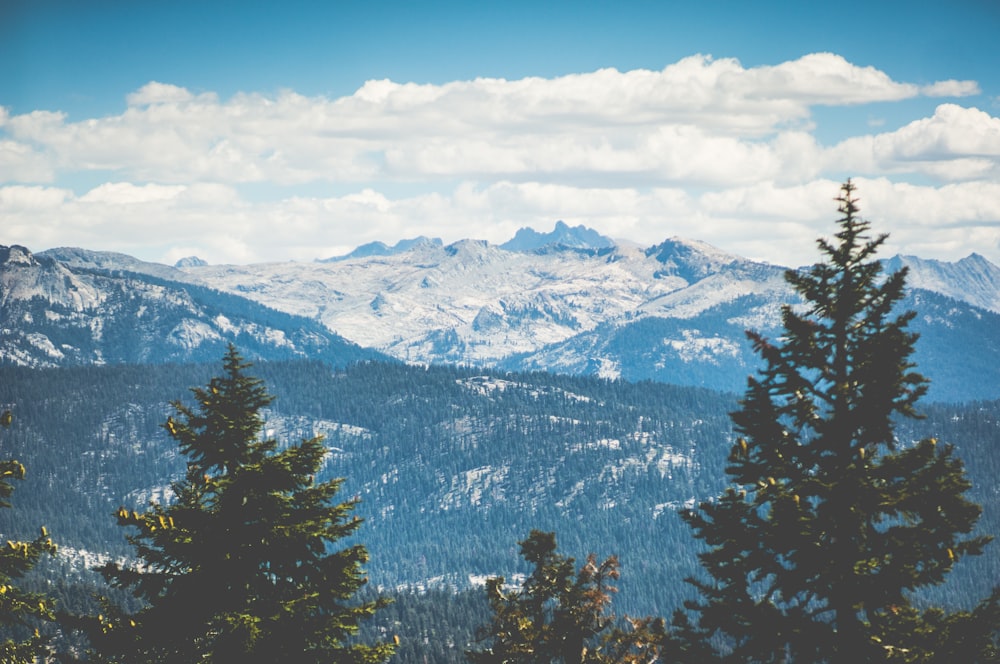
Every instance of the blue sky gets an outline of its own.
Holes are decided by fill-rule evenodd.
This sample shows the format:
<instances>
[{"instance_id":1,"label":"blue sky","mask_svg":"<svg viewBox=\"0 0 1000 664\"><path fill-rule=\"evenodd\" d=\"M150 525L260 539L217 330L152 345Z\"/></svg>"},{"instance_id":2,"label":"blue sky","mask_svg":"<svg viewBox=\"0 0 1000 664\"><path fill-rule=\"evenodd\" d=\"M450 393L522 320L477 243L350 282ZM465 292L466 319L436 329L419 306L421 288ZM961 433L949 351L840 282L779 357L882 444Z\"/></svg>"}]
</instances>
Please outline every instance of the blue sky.
<instances>
[{"instance_id":1,"label":"blue sky","mask_svg":"<svg viewBox=\"0 0 1000 664\"><path fill-rule=\"evenodd\" d=\"M0 244L21 243L35 250L64 245L113 250L167 263L193 253L215 262L310 259L341 253L362 242L428 235L451 241L469 236L503 243L522 225L548 231L558 218L646 245L676 235L702 239L733 252L788 265L813 261L813 238L829 230L838 181L855 176L866 216L893 237L890 250L952 260L976 251L1000 263L1000 2L372 2L56 2L17 0L0 5L0 221Z\"/></svg>"}]
</instances>

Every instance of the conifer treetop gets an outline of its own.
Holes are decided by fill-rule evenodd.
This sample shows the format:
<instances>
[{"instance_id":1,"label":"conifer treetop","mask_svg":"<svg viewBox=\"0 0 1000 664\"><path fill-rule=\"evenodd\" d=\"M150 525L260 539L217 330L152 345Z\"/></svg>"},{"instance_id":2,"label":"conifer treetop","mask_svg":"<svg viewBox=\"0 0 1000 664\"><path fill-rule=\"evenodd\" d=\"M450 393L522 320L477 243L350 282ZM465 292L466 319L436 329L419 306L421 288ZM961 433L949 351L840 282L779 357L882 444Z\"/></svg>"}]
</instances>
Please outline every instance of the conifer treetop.
<instances>
[{"instance_id":1,"label":"conifer treetop","mask_svg":"<svg viewBox=\"0 0 1000 664\"><path fill-rule=\"evenodd\" d=\"M146 607L130 616L112 606L86 629L97 654L112 663L202 661L248 664L267 664L284 661L381 664L394 650L393 644L352 642L361 621L371 616L385 602L356 600L355 595L368 582L361 567L369 558L363 544L342 544L344 539L355 534L363 521L353 514L357 500L336 501L342 479L316 480L328 451L319 436L279 449L275 439L262 437L264 407L273 401L260 380L247 374L248 364L231 345L224 359L222 375L211 379L206 387L193 388L194 406L177 402L164 427L190 460L185 478L173 485L174 500L167 504L153 502L145 512L118 510L118 524L135 529L128 538L141 562L133 565L110 563L100 570L108 581L133 593Z\"/></svg>"},{"instance_id":2,"label":"conifer treetop","mask_svg":"<svg viewBox=\"0 0 1000 664\"><path fill-rule=\"evenodd\" d=\"M915 405L928 387L911 360L918 337L906 328L916 313L898 310L905 293L905 268L885 276L876 254L887 235L872 236L870 224L861 218L853 182L845 182L837 199L840 214L834 239L817 241L823 260L806 270L787 272L786 277L803 302L782 308L783 334L774 342L752 331L747 334L763 361L732 418L738 437L731 450L726 472L733 484L719 497L681 514L708 548L698 555L711 580L691 579L702 598L686 606L698 619L696 626L679 617L679 635L703 645L722 633L732 645L733 661L843 661L847 655L866 661L882 661L888 649L908 648L906 630L918 630L928 624L922 613L909 611L912 591L941 582L963 555L978 555L990 538L971 534L982 508L964 498L970 484L952 446L935 440L897 441L894 429L895 417L918 417ZM897 616L909 615L913 621L904 630Z\"/></svg>"}]
</instances>

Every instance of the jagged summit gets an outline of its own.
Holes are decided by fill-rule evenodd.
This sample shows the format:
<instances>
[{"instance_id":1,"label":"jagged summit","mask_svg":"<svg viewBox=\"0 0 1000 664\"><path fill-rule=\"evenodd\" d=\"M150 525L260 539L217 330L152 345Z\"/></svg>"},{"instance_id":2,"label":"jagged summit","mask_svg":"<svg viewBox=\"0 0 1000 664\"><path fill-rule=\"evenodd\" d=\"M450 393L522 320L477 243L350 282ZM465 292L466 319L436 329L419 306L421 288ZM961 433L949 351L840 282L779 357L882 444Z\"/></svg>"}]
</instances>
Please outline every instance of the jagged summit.
<instances>
[{"instance_id":1,"label":"jagged summit","mask_svg":"<svg viewBox=\"0 0 1000 664\"><path fill-rule=\"evenodd\" d=\"M208 262L196 256L189 256L180 259L174 263L174 267L180 269L192 267L198 267L207 266Z\"/></svg>"},{"instance_id":2,"label":"jagged summit","mask_svg":"<svg viewBox=\"0 0 1000 664\"><path fill-rule=\"evenodd\" d=\"M143 261L126 254L107 251L97 251L73 247L57 247L37 253L38 258L53 260L72 268L78 268L108 272L130 272L150 275L169 280L189 280L184 274L174 267L158 263Z\"/></svg>"},{"instance_id":3,"label":"jagged summit","mask_svg":"<svg viewBox=\"0 0 1000 664\"><path fill-rule=\"evenodd\" d=\"M549 249L565 249L599 251L615 247L615 242L592 229L582 226L571 227L562 221L557 221L553 230L548 233L542 233L526 227L517 231L514 238L498 246L503 250L518 252L533 252ZM347 254L316 260L322 263L331 263L354 259L395 256L417 248L440 248L444 246L441 238L419 237L401 240L392 246L376 241L359 246ZM485 244L481 241L471 240L460 240L444 248L454 254L456 248L466 243Z\"/></svg>"},{"instance_id":4,"label":"jagged summit","mask_svg":"<svg viewBox=\"0 0 1000 664\"><path fill-rule=\"evenodd\" d=\"M0 245L0 265L7 266L29 266L38 264L32 253L27 248L20 245L14 245L8 246Z\"/></svg>"},{"instance_id":5,"label":"jagged summit","mask_svg":"<svg viewBox=\"0 0 1000 664\"><path fill-rule=\"evenodd\" d=\"M425 236L419 236L415 238L401 240L391 247L382 242L377 241L361 245L347 254L316 260L322 263L336 262L351 259L379 256L390 256L403 253L417 247L426 246L440 247L444 244L440 238L429 238Z\"/></svg>"},{"instance_id":6,"label":"jagged summit","mask_svg":"<svg viewBox=\"0 0 1000 664\"><path fill-rule=\"evenodd\" d=\"M897 255L885 261L887 269L894 270L904 266L908 268L907 283L908 287L929 290L996 312L1000 313L1000 268L979 254L974 253L955 262L948 262L932 259L925 259L914 256Z\"/></svg>"},{"instance_id":7,"label":"jagged summit","mask_svg":"<svg viewBox=\"0 0 1000 664\"><path fill-rule=\"evenodd\" d=\"M58 261L40 254L36 256L28 248L19 245L5 246L0 245L0 323L0 328L7 328L16 332L33 322L34 318L20 319L11 314L18 308L18 302L44 301L51 306L57 306L68 312L78 312L88 307L99 306L103 301L100 292ZM54 314L47 314L47 319L54 319ZM0 346L0 359L5 349Z\"/></svg>"},{"instance_id":8,"label":"jagged summit","mask_svg":"<svg viewBox=\"0 0 1000 664\"><path fill-rule=\"evenodd\" d=\"M675 236L646 250L646 256L653 258L662 265L662 269L658 272L658 276L678 276L692 283L731 265L750 262L737 256L726 253L707 243L680 238Z\"/></svg>"},{"instance_id":9,"label":"jagged summit","mask_svg":"<svg viewBox=\"0 0 1000 664\"><path fill-rule=\"evenodd\" d=\"M580 225L571 227L561 220L556 222L554 229L551 233L541 233L530 228L526 227L519 229L513 238L500 246L503 250L522 252L533 251L550 247L591 250L609 249L615 246L615 242L592 229Z\"/></svg>"},{"instance_id":10,"label":"jagged summit","mask_svg":"<svg viewBox=\"0 0 1000 664\"><path fill-rule=\"evenodd\" d=\"M423 237L397 243L388 253L335 261L192 266L180 269L106 252L60 249L32 255L23 247L4 248L0 254L0 323L18 334L0 346L0 357L18 363L113 361L114 338L135 340L136 359L174 346L195 347L240 335L235 314L251 305L230 298L221 317L216 306L220 296L205 293L205 287L302 318L279 330L260 325L255 334L287 349L290 337L316 325L311 335L320 337L331 332L368 349L413 363L456 363L519 370L595 373L611 378L664 380L738 391L754 360L744 333L749 328L771 335L781 318L781 307L795 298L784 278L785 268L735 256L703 242L673 237L647 249L622 242L611 248L568 248L551 242L592 233L560 222L551 233L520 232L525 251L512 251L482 240L462 240L446 245ZM915 293L906 306L919 310L914 326L921 337L919 364L935 377L936 398L995 398L1000 392L1000 368L983 373L982 367L1000 367L1000 268L974 254L954 263L907 257L888 258L889 267L909 265L908 289ZM969 380L967 359L976 356L977 379ZM180 348L170 358L185 361L194 357ZM192 284L204 289L193 299ZM291 345L309 347L302 339Z\"/></svg>"}]
</instances>

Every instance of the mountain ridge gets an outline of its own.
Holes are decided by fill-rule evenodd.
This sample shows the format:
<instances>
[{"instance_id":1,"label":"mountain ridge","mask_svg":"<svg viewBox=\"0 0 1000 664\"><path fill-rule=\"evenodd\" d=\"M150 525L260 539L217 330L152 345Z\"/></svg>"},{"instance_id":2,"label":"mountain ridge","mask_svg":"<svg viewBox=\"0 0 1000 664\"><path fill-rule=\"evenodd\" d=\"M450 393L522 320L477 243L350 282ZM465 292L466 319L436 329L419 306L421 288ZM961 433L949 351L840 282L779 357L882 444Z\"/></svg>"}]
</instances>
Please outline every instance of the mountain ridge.
<instances>
[{"instance_id":1,"label":"mountain ridge","mask_svg":"<svg viewBox=\"0 0 1000 664\"><path fill-rule=\"evenodd\" d=\"M382 356L349 342L312 321L297 318L242 297L212 289L195 282L181 282L158 275L180 275L174 268L144 263L128 256L64 249L34 256L27 247L0 247L0 361L29 366L62 366L80 364L185 362L212 360L231 342L243 348L249 357L266 359L319 357L335 365ZM75 263L62 263L57 257L68 258ZM132 272L133 266L146 272Z\"/></svg>"},{"instance_id":2,"label":"mountain ridge","mask_svg":"<svg viewBox=\"0 0 1000 664\"><path fill-rule=\"evenodd\" d=\"M583 225L571 227L561 220L556 222L554 230L549 233L542 233L528 227L523 227L517 231L514 238L498 246L509 251L536 251L548 248L562 248L582 250L592 250L609 249L615 246L614 241Z\"/></svg>"},{"instance_id":3,"label":"mountain ridge","mask_svg":"<svg viewBox=\"0 0 1000 664\"><path fill-rule=\"evenodd\" d=\"M559 222L551 234L521 234L532 241L515 251L480 240L466 239L446 245L423 238L398 242L389 254L348 256L329 261L171 267L147 263L124 255L67 248L40 252L39 260L54 260L64 272L63 281L78 284L66 297L99 297L92 284L98 273L104 275L106 285L127 274L144 274L171 282L172 288L207 287L310 322L295 323L302 328L315 324L355 345L412 364L448 363L516 370L550 370L632 380L650 379L735 390L756 365L743 331L777 332L782 306L797 302L784 277L788 268L742 258L699 241L675 237L645 248L622 242L607 247L600 235ZM923 308L912 327L925 338L918 345L918 360L940 376L931 391L935 399L959 400L1000 396L1000 375L989 367L1000 367L1000 268L977 254L953 263L900 256L884 259L887 269L908 268L909 305ZM3 357L16 362L31 338L44 344L43 332L23 330L36 336L7 341ZM569 233L598 239L571 247L555 241ZM971 376L967 355L977 353L982 373ZM4 324L14 331L24 322Z\"/></svg>"}]
</instances>

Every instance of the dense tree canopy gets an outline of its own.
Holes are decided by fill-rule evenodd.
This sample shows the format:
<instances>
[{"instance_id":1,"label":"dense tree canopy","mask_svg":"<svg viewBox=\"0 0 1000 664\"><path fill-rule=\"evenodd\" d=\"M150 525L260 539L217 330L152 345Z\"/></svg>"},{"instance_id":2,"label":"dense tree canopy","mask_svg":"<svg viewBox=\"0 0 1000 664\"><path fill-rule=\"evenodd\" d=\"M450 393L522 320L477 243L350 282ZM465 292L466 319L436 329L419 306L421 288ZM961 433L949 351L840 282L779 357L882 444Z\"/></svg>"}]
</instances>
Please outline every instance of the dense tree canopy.
<instances>
[{"instance_id":1,"label":"dense tree canopy","mask_svg":"<svg viewBox=\"0 0 1000 664\"><path fill-rule=\"evenodd\" d=\"M259 380L246 374L247 364L231 346L220 377L212 378L207 387L193 389L194 408L175 401L175 413L164 425L189 461L186 477L173 485L174 500L168 504L154 503L143 513L120 509L117 522L136 530L130 538L140 562L134 565L108 564L101 571L112 584L129 590L147 606L131 616L112 609L90 621L88 629L96 658L114 662L204 662L244 664L283 662L382 662L393 652L391 644L368 645L351 641L362 619L371 616L381 602L351 601L365 582L361 567L368 557L364 546L357 544L336 549L337 542L357 531L361 520L351 516L356 501L333 502L341 481L315 482L327 451L318 437L280 449L275 439L261 439L264 422L261 410L272 401Z\"/></svg>"},{"instance_id":2,"label":"dense tree canopy","mask_svg":"<svg viewBox=\"0 0 1000 664\"><path fill-rule=\"evenodd\" d=\"M45 637L37 630L41 622L54 620L54 608L51 600L38 593L27 592L17 584L37 563L43 554L55 555L57 550L45 527L41 526L39 536L32 541L8 540L0 546L0 654L0 661L11 664L30 664L49 652ZM2 459L0 463L0 508L11 508L8 500L15 489L12 480L24 480L26 473L25 465L15 459ZM3 410L0 414L0 426L7 428L14 421L11 410Z\"/></svg>"},{"instance_id":3,"label":"dense tree canopy","mask_svg":"<svg viewBox=\"0 0 1000 664\"><path fill-rule=\"evenodd\" d=\"M482 629L482 638L490 643L486 648L466 653L473 664L603 664L649 661L656 658L663 631L662 621L647 619L626 620L627 628L617 624L615 617L609 610L615 588L611 583L619 577L619 561L613 556L600 563L593 553L576 572L574 559L558 553L554 533L535 530L520 544L521 556L534 567L519 588L508 589L502 576L487 580L486 591L493 614L492 622Z\"/></svg>"},{"instance_id":4,"label":"dense tree canopy","mask_svg":"<svg viewBox=\"0 0 1000 664\"><path fill-rule=\"evenodd\" d=\"M917 337L906 329L914 312L897 313L895 306L904 296L905 269L886 276L874 255L887 236L870 237L870 223L860 219L852 182L842 186L836 240L818 242L825 260L804 271L790 271L786 276L805 304L783 308L784 335L775 342L751 333L750 337L765 363L758 376L751 378L740 409L732 415L738 434L726 471L735 486L682 515L709 548L699 557L711 581L695 580L702 599L689 605L697 616L697 628L686 633L691 639L715 640L719 656L731 661L886 661L905 656L905 661L930 661L942 647L943 631L921 646L915 636L946 620L942 614L916 611L911 605L912 591L940 583L961 557L979 554L989 538L971 534L982 509L964 496L970 484L952 446L930 438L911 444L894 436L896 418L918 416L914 406L927 387L910 360ZM970 626L973 614L950 618ZM974 616L978 621L991 610L985 605Z\"/></svg>"}]
</instances>

